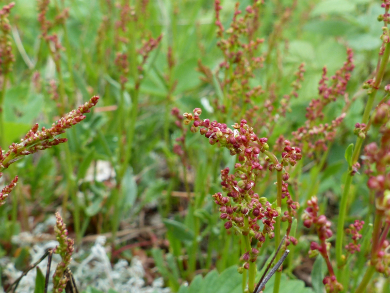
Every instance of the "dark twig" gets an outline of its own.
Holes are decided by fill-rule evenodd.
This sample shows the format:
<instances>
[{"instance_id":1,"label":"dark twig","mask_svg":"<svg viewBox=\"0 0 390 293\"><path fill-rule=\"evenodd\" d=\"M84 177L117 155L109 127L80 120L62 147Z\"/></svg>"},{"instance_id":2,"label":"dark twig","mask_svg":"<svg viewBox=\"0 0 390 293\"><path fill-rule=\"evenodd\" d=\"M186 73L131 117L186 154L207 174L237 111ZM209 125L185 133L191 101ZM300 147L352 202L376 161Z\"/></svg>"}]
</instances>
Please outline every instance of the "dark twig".
<instances>
[{"instance_id":1,"label":"dark twig","mask_svg":"<svg viewBox=\"0 0 390 293\"><path fill-rule=\"evenodd\" d=\"M13 282L6 292L10 292L12 290L13 290L12 292L16 292L16 290L21 280L29 271L33 269L49 255L51 256L52 252L53 253L52 249L50 249L45 252L45 253L39 260L32 265L26 270L25 270L19 278Z\"/></svg>"},{"instance_id":2,"label":"dark twig","mask_svg":"<svg viewBox=\"0 0 390 293\"><path fill-rule=\"evenodd\" d=\"M275 259L279 252L285 240L286 236L286 234L282 239L272 259L269 263L260 280L255 288L254 293L256 293L261 292L257 289L264 287L265 284L263 280L267 280L267 282L271 276L274 274L279 267L271 274L272 270L271 271L269 275L267 275L267 273ZM262 287L259 286L263 283L264 283ZM267 278L270 274L270 277L267 279ZM283 259L284 260L283 256L281 259L281 260ZM281 265L283 261L282 261L279 266ZM279 261L278 264L280 261L279 259ZM284 254L283 255L284 257Z\"/></svg>"},{"instance_id":3,"label":"dark twig","mask_svg":"<svg viewBox=\"0 0 390 293\"><path fill-rule=\"evenodd\" d=\"M44 293L47 293L48 286L48 282L50 273L50 269L52 260L53 250L51 249L49 250L48 261L46 275L45 282L45 286Z\"/></svg>"},{"instance_id":4,"label":"dark twig","mask_svg":"<svg viewBox=\"0 0 390 293\"><path fill-rule=\"evenodd\" d=\"M254 292L255 293L260 293L265 286L266 284L269 280L276 272L282 264L287 257L290 251L288 250L286 250L283 254L281 258L275 265L271 270L265 277L262 281L256 288Z\"/></svg>"}]
</instances>

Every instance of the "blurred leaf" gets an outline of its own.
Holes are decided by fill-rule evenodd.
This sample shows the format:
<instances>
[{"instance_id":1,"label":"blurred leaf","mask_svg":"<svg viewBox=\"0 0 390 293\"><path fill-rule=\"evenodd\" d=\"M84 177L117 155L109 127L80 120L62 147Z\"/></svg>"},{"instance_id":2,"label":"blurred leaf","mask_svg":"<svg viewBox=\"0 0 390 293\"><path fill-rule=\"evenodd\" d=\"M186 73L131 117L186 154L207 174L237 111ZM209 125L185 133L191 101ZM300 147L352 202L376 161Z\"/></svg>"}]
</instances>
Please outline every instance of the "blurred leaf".
<instances>
[{"instance_id":1,"label":"blurred leaf","mask_svg":"<svg viewBox=\"0 0 390 293\"><path fill-rule=\"evenodd\" d=\"M200 73L196 71L197 65L197 58L192 58L180 63L175 69L174 76L174 80L178 80L178 82L177 86L175 90L176 93L180 93L188 90L193 89L199 85L200 83Z\"/></svg>"},{"instance_id":2,"label":"blurred leaf","mask_svg":"<svg viewBox=\"0 0 390 293\"><path fill-rule=\"evenodd\" d=\"M378 35L366 34L353 35L349 35L347 39L348 43L348 47L349 45L352 49L359 50L376 50L381 44L382 43L379 37L379 32Z\"/></svg>"},{"instance_id":3,"label":"blurred leaf","mask_svg":"<svg viewBox=\"0 0 390 293\"><path fill-rule=\"evenodd\" d=\"M336 20L328 19L330 20L313 19L313 20L309 22L304 26L304 30L309 32L323 34L321 35L328 36L343 36L347 34L347 33L351 28L352 27L350 23L340 20Z\"/></svg>"},{"instance_id":4,"label":"blurred leaf","mask_svg":"<svg viewBox=\"0 0 390 293\"><path fill-rule=\"evenodd\" d=\"M83 293L106 293L104 292L90 286L86 288L87 289L81 292Z\"/></svg>"},{"instance_id":5,"label":"blurred leaf","mask_svg":"<svg viewBox=\"0 0 390 293\"><path fill-rule=\"evenodd\" d=\"M94 149L90 149L87 155L88 156L85 156L82 162L79 166L79 169L77 175L77 180L84 179L86 175L88 169L90 165L94 158L95 154L95 153Z\"/></svg>"},{"instance_id":6,"label":"blurred leaf","mask_svg":"<svg viewBox=\"0 0 390 293\"><path fill-rule=\"evenodd\" d=\"M337 162L336 162L327 166L325 170L323 171L321 176L321 180L324 180L330 177L338 174L343 168L344 163L343 161L339 161Z\"/></svg>"},{"instance_id":7,"label":"blurred leaf","mask_svg":"<svg viewBox=\"0 0 390 293\"><path fill-rule=\"evenodd\" d=\"M102 197L94 197L93 201L92 199L92 204L88 206L85 210L87 216L91 217L95 215L100 211L102 207L102 203L104 198Z\"/></svg>"},{"instance_id":8,"label":"blurred leaf","mask_svg":"<svg viewBox=\"0 0 390 293\"><path fill-rule=\"evenodd\" d=\"M36 267L36 277L34 293L42 293L44 292L45 284L45 278L40 268L38 267Z\"/></svg>"},{"instance_id":9,"label":"blurred leaf","mask_svg":"<svg viewBox=\"0 0 390 293\"><path fill-rule=\"evenodd\" d=\"M352 159L354 144L350 144L347 148L345 152L345 158L348 163L349 167L352 167Z\"/></svg>"},{"instance_id":10,"label":"blurred leaf","mask_svg":"<svg viewBox=\"0 0 390 293\"><path fill-rule=\"evenodd\" d=\"M137 185L134 177L132 171L133 170L129 167L126 171L123 179L122 182L123 201L120 203L122 207L124 212L128 211L131 207L133 207L135 201L137 197Z\"/></svg>"},{"instance_id":11,"label":"blurred leaf","mask_svg":"<svg viewBox=\"0 0 390 293\"><path fill-rule=\"evenodd\" d=\"M315 60L315 52L312 44L308 42L302 41L294 40L290 42L289 47L289 53L287 58L286 58L288 61L297 63L306 62L310 64Z\"/></svg>"},{"instance_id":12,"label":"blurred leaf","mask_svg":"<svg viewBox=\"0 0 390 293\"><path fill-rule=\"evenodd\" d=\"M4 137L5 143L7 146L12 144L14 142L20 142L20 139L25 136L26 133L31 129L31 125L29 124L20 123L12 122L4 122Z\"/></svg>"},{"instance_id":13,"label":"blurred leaf","mask_svg":"<svg viewBox=\"0 0 390 293\"><path fill-rule=\"evenodd\" d=\"M163 221L168 230L171 231L174 236L178 239L182 241L193 241L195 236L193 231L192 231L185 225L184 224L174 220L167 219L163 219Z\"/></svg>"},{"instance_id":14,"label":"blurred leaf","mask_svg":"<svg viewBox=\"0 0 390 293\"><path fill-rule=\"evenodd\" d=\"M19 252L18 256L15 261L15 268L19 270L24 271L28 266L29 261L29 257L30 253L29 254L29 249L25 247L21 248L18 248Z\"/></svg>"},{"instance_id":15,"label":"blurred leaf","mask_svg":"<svg viewBox=\"0 0 390 293\"><path fill-rule=\"evenodd\" d=\"M157 248L153 248L151 252L152 252L152 255L155 262L155 264L158 270L163 277L167 278L168 272L168 271L164 264L163 254L162 250Z\"/></svg>"},{"instance_id":16,"label":"blurred leaf","mask_svg":"<svg viewBox=\"0 0 390 293\"><path fill-rule=\"evenodd\" d=\"M325 276L325 272L323 269L324 264L325 266L324 260L319 254L316 259L314 263L313 268L311 274L312 285L315 292L318 293L323 293L324 289L323 280Z\"/></svg>"},{"instance_id":17,"label":"blurred leaf","mask_svg":"<svg viewBox=\"0 0 390 293\"><path fill-rule=\"evenodd\" d=\"M324 1L320 1L314 8L311 12L311 16L314 17L324 14L342 14L351 12L355 10L355 5L350 2L352 1L344 0L328 0Z\"/></svg>"}]
</instances>

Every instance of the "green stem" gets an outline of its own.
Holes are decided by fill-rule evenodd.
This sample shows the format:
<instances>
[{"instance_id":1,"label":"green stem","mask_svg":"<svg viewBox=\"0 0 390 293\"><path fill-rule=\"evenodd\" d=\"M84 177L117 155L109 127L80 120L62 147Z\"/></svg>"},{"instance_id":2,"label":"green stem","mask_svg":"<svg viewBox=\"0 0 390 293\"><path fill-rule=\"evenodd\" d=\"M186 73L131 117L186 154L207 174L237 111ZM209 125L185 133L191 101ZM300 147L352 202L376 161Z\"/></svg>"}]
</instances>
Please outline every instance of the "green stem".
<instances>
[{"instance_id":1,"label":"green stem","mask_svg":"<svg viewBox=\"0 0 390 293\"><path fill-rule=\"evenodd\" d=\"M373 240L371 252L371 260L370 265L365 274L361 282L355 292L356 293L365 292L366 289L368 284L372 277L375 272L375 267L377 260L378 251L377 251L379 247L378 246L380 235L382 224L383 212L378 212L378 209L377 211L374 224L374 225L372 237Z\"/></svg>"},{"instance_id":2,"label":"green stem","mask_svg":"<svg viewBox=\"0 0 390 293\"><path fill-rule=\"evenodd\" d=\"M280 209L281 213L282 197L281 199L282 191L282 172L277 172L277 205ZM275 232L275 251L276 251L280 243L281 239L280 235L281 225L281 215L279 215L276 219L274 234ZM273 291L274 293L278 293L279 291L280 284L281 278L281 271L278 270L275 275L274 289ZM277 255L275 259L275 262L279 261L279 260L281 256L281 250Z\"/></svg>"},{"instance_id":3,"label":"green stem","mask_svg":"<svg viewBox=\"0 0 390 293\"><path fill-rule=\"evenodd\" d=\"M344 236L344 226L347 204L347 200L351 183L352 181L351 167L350 166L345 184L340 206L339 216L338 223L338 228L336 242L336 252L337 264L340 269L344 264L342 257L342 243ZM369 97L363 114L362 123L367 124L369 120L377 92L382 81L389 58L390 54L390 43L387 43L385 50L382 57L380 65L375 77L375 81L369 93ZM360 153L360 151L364 141L364 138L358 136L352 157L352 165L354 165L358 160Z\"/></svg>"},{"instance_id":4,"label":"green stem","mask_svg":"<svg viewBox=\"0 0 390 293\"><path fill-rule=\"evenodd\" d=\"M277 175L277 207L279 208L279 212L281 213L282 199L282 172L278 170ZM275 250L276 252L278 248L281 240L280 231L281 233L281 215L279 215L276 219L274 231L275 235ZM280 284L281 278L281 271L277 271L275 275L274 289L273 291L274 293L278 293L279 291ZM279 163L276 156L272 153L267 150L263 152L269 157L273 164L275 164L275 165ZM281 252L280 250L275 259L275 262L279 261L279 260L281 256Z\"/></svg>"},{"instance_id":5,"label":"green stem","mask_svg":"<svg viewBox=\"0 0 390 293\"><path fill-rule=\"evenodd\" d=\"M8 74L5 74L3 79L2 90L1 88L0 99L0 147L5 147L4 142L4 110L3 106L5 97L6 87L7 80Z\"/></svg>"},{"instance_id":6,"label":"green stem","mask_svg":"<svg viewBox=\"0 0 390 293\"><path fill-rule=\"evenodd\" d=\"M249 292L253 292L255 288L255 284L256 268L256 263L249 260L249 275L248 286ZM247 252L250 254L251 254L251 242L250 238L249 233L248 234L244 236L245 245L246 251ZM245 217L244 219L245 223L245 227L249 229L248 219Z\"/></svg>"},{"instance_id":7,"label":"green stem","mask_svg":"<svg viewBox=\"0 0 390 293\"><path fill-rule=\"evenodd\" d=\"M245 293L246 285L247 281L247 270L244 269L243 273L242 274L242 292ZM246 236L242 235L241 246L241 254L244 254L246 251L245 245L246 243L245 237Z\"/></svg>"},{"instance_id":8,"label":"green stem","mask_svg":"<svg viewBox=\"0 0 390 293\"><path fill-rule=\"evenodd\" d=\"M74 226L76 237L76 244L80 244L82 236L80 233L81 229L80 220L80 207L78 202L76 182L73 172L73 168L72 155L70 151L69 143L64 144L66 165L67 181L67 193L66 197L71 196L73 206L73 210ZM63 212L65 215L66 209L66 200L63 206Z\"/></svg>"},{"instance_id":9,"label":"green stem","mask_svg":"<svg viewBox=\"0 0 390 293\"><path fill-rule=\"evenodd\" d=\"M366 292L366 289L371 279L375 272L375 267L370 265L366 272L360 284L356 290L355 293L361 293Z\"/></svg>"},{"instance_id":10,"label":"green stem","mask_svg":"<svg viewBox=\"0 0 390 293\"><path fill-rule=\"evenodd\" d=\"M337 230L336 245L336 254L337 264L339 268L344 265L344 261L342 253L343 244L344 232L344 225L346 214L347 207L347 203L350 186L352 182L352 178L353 178L350 174L351 169L349 169L349 173L347 175L347 179L345 183L343 194L341 199L339 215L338 220Z\"/></svg>"}]
</instances>

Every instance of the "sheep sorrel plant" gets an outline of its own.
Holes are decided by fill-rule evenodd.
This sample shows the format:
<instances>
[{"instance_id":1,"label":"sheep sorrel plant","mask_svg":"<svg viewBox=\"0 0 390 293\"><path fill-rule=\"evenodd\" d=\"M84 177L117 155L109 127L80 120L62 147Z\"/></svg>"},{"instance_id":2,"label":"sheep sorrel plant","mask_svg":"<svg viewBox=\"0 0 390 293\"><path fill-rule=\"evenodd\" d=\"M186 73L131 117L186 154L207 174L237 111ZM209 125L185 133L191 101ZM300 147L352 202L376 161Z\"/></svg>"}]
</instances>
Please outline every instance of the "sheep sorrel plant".
<instances>
[{"instance_id":1,"label":"sheep sorrel plant","mask_svg":"<svg viewBox=\"0 0 390 293\"><path fill-rule=\"evenodd\" d=\"M220 218L226 221L224 225L227 230L232 228L242 236L242 253L241 260L243 264L239 267L239 272L243 273L243 289L245 292L247 274L243 272L249 271L248 288L249 292L253 292L255 287L256 267L256 262L259 250L264 244L267 238L271 239L275 238L275 250L277 254L276 260L279 261L280 255L277 251L281 241L281 233L286 234L286 239L283 251L291 243L296 245L298 240L290 233L294 217L299 204L293 201L288 189L289 169L302 159L301 148L292 146L288 140L283 141L284 147L280 160L270 151L267 138L258 138L253 129L244 120L233 125L233 130L229 128L224 123L212 122L208 119L202 120L199 117L202 112L200 108L195 108L193 114L185 113L185 124L193 123L191 129L192 133L198 131L208 139L211 145L217 144L218 146L227 148L232 156L237 156L239 162L235 164L233 174L229 174L229 167L221 171L222 186L225 196L220 192L214 194L213 198L216 204L220 206L219 210L221 213ZM272 204L264 197L259 197L255 190L258 177L264 176L265 171L273 172L275 170L277 174L276 191L276 202ZM279 286L281 275L279 271L276 273L275 288ZM281 222L288 222L288 228L282 232ZM282 199L285 199L287 206L286 211L282 210ZM263 224L261 228L258 220Z\"/></svg>"},{"instance_id":2,"label":"sheep sorrel plant","mask_svg":"<svg viewBox=\"0 0 390 293\"><path fill-rule=\"evenodd\" d=\"M252 42L253 47L242 44L242 35L252 39L255 26L245 29L245 25L258 19L258 3L247 7L245 16L240 18L239 3L235 7L233 20L226 41L222 38L225 31L220 20L220 1L215 1L218 36L221 40L218 44L223 51L225 60L217 70L216 76L207 68L200 63L200 70L206 77L205 81L217 84L217 94L223 98L224 108L216 102L216 116L228 121L233 117L244 117L230 129L226 124L199 118L202 111L198 107L191 113L184 113L184 125L192 123L191 131L200 133L209 139L209 143L229 150L231 156L236 156L234 171L226 168L221 171L222 188L224 193L217 192L212 196L215 203L219 206L220 218L225 221L224 227L241 236L241 253L239 271L242 275L242 292L259 292L264 284L256 286L257 258L267 251L268 239L274 239L276 256L269 265L275 261L276 270L280 264L281 255L291 243L301 249L306 246L310 257L317 258L311 273L313 289L318 292L367 292L372 281L375 272L380 273L380 278L389 278L390 269L388 236L390 228L389 212L390 208L389 173L390 153L390 127L389 86L380 87L382 80L386 79L386 71L390 54L390 36L388 27L390 2L381 1L385 12L377 18L384 23L377 65L369 80L363 84L363 90L367 90L367 99L361 99L363 116L354 109L362 90L350 98L348 89L355 66L353 49L347 48L347 59L331 78L327 77L328 69L324 66L318 88L318 98L312 98L306 109L304 126L292 132L292 143L281 135L275 141L274 153L269 150L268 138L259 138L257 133L268 133L272 138L272 132L278 129L278 117L286 115L286 98L279 101L269 78L264 85L268 92L262 90L252 91L247 85L248 79L255 77L251 70L262 67L253 60L253 67L249 66L248 58L254 57L253 51L264 41ZM340 132L348 132L343 127L350 128L351 119L356 126L349 133L357 136L356 144L350 144L344 151L349 170L342 177L338 210L330 210L329 199L321 196L319 189L320 182L338 171L327 166L336 152L334 145ZM291 279L295 259L303 257L297 255L297 250L291 247L291 256L284 271ZM303 79L304 66L300 65L291 96L296 96ZM282 282L282 268L278 269L272 284L274 293L279 292ZM265 96L264 108L252 107L246 108L240 99L246 98L253 105ZM361 187L365 176L359 173L362 164L369 177L367 184L368 191ZM332 110L334 102L342 112L334 118ZM357 207L368 203L368 210L356 214ZM276 171L276 191L272 188L273 178L268 172ZM388 279L378 292L390 292ZM303 226L317 234L318 241L314 240ZM380 140L380 144L375 142L363 145L366 138ZM285 243L279 251L282 235L286 235ZM310 182L302 180L309 169ZM376 101L376 94L385 92L380 101ZM265 66L271 62L268 51ZM247 65L250 75L242 74ZM353 186L353 178L358 178L357 186ZM279 151L281 155L280 159L274 154ZM252 89L259 88L252 82ZM254 122L252 128L247 121ZM232 87L225 86L232 81ZM218 92L220 86L224 92ZM223 75L218 71L224 69ZM303 161L302 153L306 155Z\"/></svg>"}]
</instances>

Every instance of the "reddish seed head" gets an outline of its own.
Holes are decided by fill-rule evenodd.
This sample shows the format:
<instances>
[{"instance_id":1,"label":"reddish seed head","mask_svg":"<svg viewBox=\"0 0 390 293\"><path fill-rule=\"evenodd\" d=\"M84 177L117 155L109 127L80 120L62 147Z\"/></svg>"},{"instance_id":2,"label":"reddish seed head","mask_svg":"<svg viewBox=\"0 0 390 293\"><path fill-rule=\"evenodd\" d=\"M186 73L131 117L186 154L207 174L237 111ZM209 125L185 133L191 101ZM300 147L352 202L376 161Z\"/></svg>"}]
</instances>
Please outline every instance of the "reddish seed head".
<instances>
[{"instance_id":1,"label":"reddish seed head","mask_svg":"<svg viewBox=\"0 0 390 293\"><path fill-rule=\"evenodd\" d=\"M232 227L232 223L233 222L229 221L225 223L224 226L226 229L230 229Z\"/></svg>"}]
</instances>

